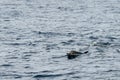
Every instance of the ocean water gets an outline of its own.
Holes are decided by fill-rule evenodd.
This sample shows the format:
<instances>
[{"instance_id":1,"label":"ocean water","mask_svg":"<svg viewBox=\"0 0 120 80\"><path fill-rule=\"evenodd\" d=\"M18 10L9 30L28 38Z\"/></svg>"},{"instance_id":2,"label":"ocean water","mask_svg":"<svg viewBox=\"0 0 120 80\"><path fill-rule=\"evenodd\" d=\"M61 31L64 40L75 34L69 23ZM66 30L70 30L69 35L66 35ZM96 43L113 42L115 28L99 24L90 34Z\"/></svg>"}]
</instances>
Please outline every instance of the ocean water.
<instances>
[{"instance_id":1,"label":"ocean water","mask_svg":"<svg viewBox=\"0 0 120 80\"><path fill-rule=\"evenodd\" d=\"M0 0L0 80L120 80L120 0ZM67 59L66 53L72 50L78 51L82 49L86 49L90 53L81 55L76 58L71 60ZM87 48L90 44L91 46Z\"/></svg>"}]
</instances>

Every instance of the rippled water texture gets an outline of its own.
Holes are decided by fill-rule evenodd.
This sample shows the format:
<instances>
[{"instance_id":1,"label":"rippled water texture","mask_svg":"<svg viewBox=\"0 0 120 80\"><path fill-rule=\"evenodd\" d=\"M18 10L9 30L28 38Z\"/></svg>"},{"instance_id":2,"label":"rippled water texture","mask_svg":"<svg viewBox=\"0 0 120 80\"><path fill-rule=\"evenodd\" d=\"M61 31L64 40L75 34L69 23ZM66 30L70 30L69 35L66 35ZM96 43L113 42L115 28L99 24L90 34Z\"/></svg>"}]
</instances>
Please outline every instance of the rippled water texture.
<instances>
[{"instance_id":1,"label":"rippled water texture","mask_svg":"<svg viewBox=\"0 0 120 80\"><path fill-rule=\"evenodd\" d=\"M0 80L120 80L120 22L120 0L0 0ZM72 50L79 50L87 47L90 45L88 54L81 55L75 59L69 60L67 58L66 53Z\"/></svg>"}]
</instances>

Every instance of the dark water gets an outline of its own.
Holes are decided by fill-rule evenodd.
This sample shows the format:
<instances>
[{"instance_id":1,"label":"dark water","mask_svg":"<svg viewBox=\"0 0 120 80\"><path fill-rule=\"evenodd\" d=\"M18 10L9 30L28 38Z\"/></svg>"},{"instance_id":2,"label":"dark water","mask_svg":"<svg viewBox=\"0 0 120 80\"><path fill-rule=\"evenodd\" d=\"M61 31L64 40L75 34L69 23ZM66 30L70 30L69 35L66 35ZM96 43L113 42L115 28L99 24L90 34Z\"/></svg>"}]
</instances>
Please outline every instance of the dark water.
<instances>
[{"instance_id":1,"label":"dark water","mask_svg":"<svg viewBox=\"0 0 120 80\"><path fill-rule=\"evenodd\" d=\"M120 0L0 0L0 80L120 80ZM91 45L89 49L89 53L78 57L71 60L67 60L66 53L72 50L77 50L81 49L88 47L88 45Z\"/></svg>"}]
</instances>

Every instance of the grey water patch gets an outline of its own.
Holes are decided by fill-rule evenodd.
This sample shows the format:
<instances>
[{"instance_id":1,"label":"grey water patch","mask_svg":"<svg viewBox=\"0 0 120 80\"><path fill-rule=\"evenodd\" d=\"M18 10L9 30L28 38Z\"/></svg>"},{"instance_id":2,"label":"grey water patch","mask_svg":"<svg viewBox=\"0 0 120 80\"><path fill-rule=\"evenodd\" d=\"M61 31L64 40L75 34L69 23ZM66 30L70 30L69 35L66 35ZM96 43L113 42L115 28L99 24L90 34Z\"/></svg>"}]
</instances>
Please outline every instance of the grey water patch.
<instances>
[{"instance_id":1,"label":"grey water patch","mask_svg":"<svg viewBox=\"0 0 120 80\"><path fill-rule=\"evenodd\" d=\"M10 11L11 18L12 17L18 17L23 16L23 15L21 11L13 10L15 11Z\"/></svg>"},{"instance_id":2,"label":"grey water patch","mask_svg":"<svg viewBox=\"0 0 120 80\"><path fill-rule=\"evenodd\" d=\"M95 48L97 52L102 53L106 52L105 51L105 49L103 48L97 47Z\"/></svg>"},{"instance_id":3,"label":"grey water patch","mask_svg":"<svg viewBox=\"0 0 120 80\"><path fill-rule=\"evenodd\" d=\"M22 12L23 11L13 10L8 10L10 11L5 11L1 13L1 17L3 18L6 17L9 19L14 18L23 17L24 16Z\"/></svg>"},{"instance_id":4,"label":"grey water patch","mask_svg":"<svg viewBox=\"0 0 120 80\"><path fill-rule=\"evenodd\" d=\"M32 2L32 0L24 0L27 2Z\"/></svg>"}]
</instances>

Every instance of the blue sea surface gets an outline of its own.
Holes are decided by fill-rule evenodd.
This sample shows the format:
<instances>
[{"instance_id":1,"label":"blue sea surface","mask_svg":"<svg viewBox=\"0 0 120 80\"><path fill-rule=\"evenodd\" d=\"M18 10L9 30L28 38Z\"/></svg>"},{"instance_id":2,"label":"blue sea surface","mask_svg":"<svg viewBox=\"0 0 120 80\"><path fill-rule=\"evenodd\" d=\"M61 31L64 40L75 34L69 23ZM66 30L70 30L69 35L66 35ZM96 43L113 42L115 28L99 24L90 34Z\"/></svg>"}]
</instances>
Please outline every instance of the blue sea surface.
<instances>
[{"instance_id":1,"label":"blue sea surface","mask_svg":"<svg viewBox=\"0 0 120 80\"><path fill-rule=\"evenodd\" d=\"M120 0L0 0L0 80L120 80ZM88 54L84 54L79 56L74 59L69 60L66 55L69 51L74 50L78 51L84 49L88 50L89 52Z\"/></svg>"}]
</instances>

